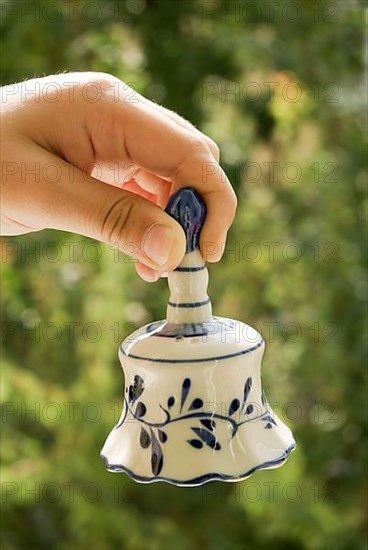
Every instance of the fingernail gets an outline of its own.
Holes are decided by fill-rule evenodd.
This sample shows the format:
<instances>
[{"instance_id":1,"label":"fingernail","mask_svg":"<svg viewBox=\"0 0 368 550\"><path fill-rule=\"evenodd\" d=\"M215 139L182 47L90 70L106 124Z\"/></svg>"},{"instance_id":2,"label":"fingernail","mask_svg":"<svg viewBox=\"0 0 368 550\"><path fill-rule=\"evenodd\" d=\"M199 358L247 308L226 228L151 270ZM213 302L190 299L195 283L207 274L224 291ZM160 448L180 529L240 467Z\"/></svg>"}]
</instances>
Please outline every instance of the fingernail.
<instances>
[{"instance_id":1,"label":"fingernail","mask_svg":"<svg viewBox=\"0 0 368 550\"><path fill-rule=\"evenodd\" d=\"M175 238L175 231L169 227L157 224L153 224L147 231L143 239L142 246L144 252L151 261L158 267L162 267L168 262L170 254Z\"/></svg>"},{"instance_id":2,"label":"fingernail","mask_svg":"<svg viewBox=\"0 0 368 550\"><path fill-rule=\"evenodd\" d=\"M145 280L147 282L155 282L159 279L159 275L156 271L147 269L144 273L140 273L141 278Z\"/></svg>"}]
</instances>

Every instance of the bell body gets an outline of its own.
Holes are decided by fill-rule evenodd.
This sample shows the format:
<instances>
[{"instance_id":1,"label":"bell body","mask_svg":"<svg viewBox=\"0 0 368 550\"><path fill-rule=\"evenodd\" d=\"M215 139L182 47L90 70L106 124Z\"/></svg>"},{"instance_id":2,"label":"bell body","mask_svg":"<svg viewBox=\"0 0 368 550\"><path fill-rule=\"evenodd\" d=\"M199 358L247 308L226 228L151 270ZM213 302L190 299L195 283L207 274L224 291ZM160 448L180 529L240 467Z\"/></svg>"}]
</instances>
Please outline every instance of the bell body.
<instances>
[{"instance_id":1,"label":"bell body","mask_svg":"<svg viewBox=\"0 0 368 550\"><path fill-rule=\"evenodd\" d=\"M205 216L205 204L192 188L180 189L170 200L166 211L182 224L187 238L187 252L178 268L168 275L170 293L166 320L147 325L136 331L123 342L119 350L119 355L125 376L124 403L121 418L106 440L101 455L109 471L125 472L137 481L145 483L163 481L182 486L195 486L212 480L233 481L244 479L257 470L280 466L296 446L291 431L274 415L262 391L260 367L264 349L264 342L260 334L249 326L238 321L213 316L210 300L207 294L208 272L198 248L199 233Z\"/></svg>"},{"instance_id":2,"label":"bell body","mask_svg":"<svg viewBox=\"0 0 368 550\"><path fill-rule=\"evenodd\" d=\"M119 353L125 374L125 395L122 416L105 443L102 454L108 470L125 472L139 482L165 481L184 486L195 486L211 480L236 481L247 477L258 469L277 467L284 462L295 445L291 431L274 414L266 400L262 390L260 369L264 346L263 338L253 329L242 323L222 318L214 318L208 322L182 328L181 334L175 335L175 328L165 321L146 326L132 334L122 345Z\"/></svg>"},{"instance_id":3,"label":"bell body","mask_svg":"<svg viewBox=\"0 0 368 550\"><path fill-rule=\"evenodd\" d=\"M212 480L235 481L244 479L258 469L281 466L296 445L291 431L274 415L262 391L261 376L261 362L264 351L264 342L260 334L248 325L229 319L212 316L211 305L207 295L208 274L199 250L187 254L178 269L169 275L170 297L167 310L167 320L149 324L136 331L125 340L118 351L125 376L124 405L120 420L108 437L101 454L108 470L126 472L135 480L143 483L163 481L182 486L195 486Z\"/></svg>"}]
</instances>

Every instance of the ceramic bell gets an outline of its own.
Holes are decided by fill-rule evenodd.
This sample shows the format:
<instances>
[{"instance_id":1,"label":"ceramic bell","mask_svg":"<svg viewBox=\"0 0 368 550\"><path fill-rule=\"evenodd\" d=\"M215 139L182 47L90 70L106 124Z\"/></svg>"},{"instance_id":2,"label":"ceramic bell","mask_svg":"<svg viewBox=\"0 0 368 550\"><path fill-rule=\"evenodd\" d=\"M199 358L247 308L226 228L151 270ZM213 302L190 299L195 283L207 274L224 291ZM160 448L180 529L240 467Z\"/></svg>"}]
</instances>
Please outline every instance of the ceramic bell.
<instances>
[{"instance_id":1,"label":"ceramic bell","mask_svg":"<svg viewBox=\"0 0 368 550\"><path fill-rule=\"evenodd\" d=\"M208 272L198 247L199 235L205 216L205 204L193 188L182 188L170 198L166 211L180 223L186 233L187 249L183 261L168 277L170 296L167 308L167 319L149 324L136 331L123 342L118 353L125 375L124 407L121 418L106 440L101 455L109 471L126 473L138 482L164 481L181 486L196 486L212 480L235 481L244 479L259 469L279 467L284 462L296 445L291 431L275 416L262 391L260 368L265 345L261 335L251 327L238 321L213 316L210 299L207 294Z\"/></svg>"}]
</instances>

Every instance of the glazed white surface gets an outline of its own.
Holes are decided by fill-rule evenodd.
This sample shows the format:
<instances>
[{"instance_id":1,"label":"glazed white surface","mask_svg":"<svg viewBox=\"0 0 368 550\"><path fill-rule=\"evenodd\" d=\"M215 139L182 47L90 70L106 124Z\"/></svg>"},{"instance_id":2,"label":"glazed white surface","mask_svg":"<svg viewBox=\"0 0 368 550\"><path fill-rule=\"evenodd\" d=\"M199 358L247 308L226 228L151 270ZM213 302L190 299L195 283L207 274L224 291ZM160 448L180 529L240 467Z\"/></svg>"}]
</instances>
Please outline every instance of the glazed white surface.
<instances>
[{"instance_id":1,"label":"glazed white surface","mask_svg":"<svg viewBox=\"0 0 368 550\"><path fill-rule=\"evenodd\" d=\"M260 334L250 326L238 321L212 316L212 307L207 295L208 273L198 249L187 254L177 270L169 274L170 297L167 312L167 320L149 324L136 331L125 340L119 349L119 357L125 374L124 405L121 418L106 440L101 454L109 470L126 472L137 481L145 483L164 481L178 485L193 486L215 479L234 481L243 479L258 469L277 467L284 462L295 447L295 442L291 431L273 412L263 395L260 369L265 344Z\"/></svg>"},{"instance_id":2,"label":"glazed white surface","mask_svg":"<svg viewBox=\"0 0 368 550\"><path fill-rule=\"evenodd\" d=\"M177 364L143 361L122 355L127 389L137 374L144 380L145 389L140 398L148 408L143 421L161 425L167 436L167 441L161 445L163 454L163 467L158 476L153 476L150 464L150 449L142 449L139 444L141 428L148 426L128 412L122 425L111 432L102 451L113 471L120 465L122 470L127 469L143 482L165 480L185 485L191 480L212 475L233 480L245 478L253 468L274 467L271 463L280 460L287 449L295 445L291 431L276 417L268 404L262 402L260 367L264 346L260 345L256 350L234 358L200 363L183 363ZM190 399L201 397L204 406L200 409L216 418L216 437L222 448L216 451L205 445L200 449L193 448L188 442L193 436L193 428L201 425L197 418L186 418L165 424L167 416L163 410L170 396L175 397L175 405L170 411L172 418L185 417L187 410L180 412L180 393L184 378L191 379ZM239 427L235 437L231 438L232 426L227 420L230 403L236 398L241 400L245 379L252 378L252 387L246 404L253 406L253 412L244 424ZM271 429L265 429L264 416L270 415L276 423ZM233 416L238 423L243 422L245 418L240 411ZM171 358L172 351L169 345L160 350ZM151 350L155 349L155 340L173 340L169 338L153 338ZM125 404L124 416L129 405ZM219 420L215 415L224 416ZM199 349L200 345L192 347Z\"/></svg>"}]
</instances>

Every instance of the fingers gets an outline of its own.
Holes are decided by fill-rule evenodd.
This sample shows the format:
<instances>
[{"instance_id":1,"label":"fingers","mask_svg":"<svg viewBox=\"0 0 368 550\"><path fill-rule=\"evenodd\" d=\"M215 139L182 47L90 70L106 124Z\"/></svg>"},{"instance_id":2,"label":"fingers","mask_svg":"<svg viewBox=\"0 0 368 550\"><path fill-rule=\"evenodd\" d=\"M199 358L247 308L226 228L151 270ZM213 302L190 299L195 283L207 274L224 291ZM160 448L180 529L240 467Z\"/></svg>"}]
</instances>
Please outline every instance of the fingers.
<instances>
[{"instance_id":1,"label":"fingers","mask_svg":"<svg viewBox=\"0 0 368 550\"><path fill-rule=\"evenodd\" d=\"M147 266L140 262L136 262L135 265L136 270L138 274L141 278L147 282L156 282L160 276L160 273L148 267Z\"/></svg>"},{"instance_id":2,"label":"fingers","mask_svg":"<svg viewBox=\"0 0 368 550\"><path fill-rule=\"evenodd\" d=\"M40 86L49 84L51 80L60 84L63 91L60 101L32 103L32 108L20 109L19 116L13 117L17 124L13 124L13 128L26 128L27 137L48 151L76 166L80 166L84 172L97 176L89 178L81 172L72 186L63 188L61 184L56 186L60 192L59 202L66 197L77 202L69 207L73 213L69 218L60 219L60 224L72 223L75 230L79 208L83 222L81 230L84 234L94 233L96 237L109 242L117 232L119 241L132 234L137 242L141 243L148 222L158 219L170 225L167 216L156 204L162 207L166 205L169 194L183 186L194 186L202 196L207 205L207 217L202 231L200 244L203 255L209 261L216 261L221 257L228 229L233 220L236 206L236 198L228 179L218 163L218 149L214 142L176 114L145 99L119 80L109 75L94 73L71 73L38 79ZM119 176L110 179L123 189L107 187L99 181L98 171L93 166L119 167ZM98 104L85 100L86 86L93 85L102 93ZM156 263L151 263L142 251L142 263L153 269L158 268ZM93 211L95 218L93 229L86 226L86 219ZM28 211L21 221L33 226L29 220L34 214ZM173 253L174 264L182 250L181 244ZM105 216L108 222L101 228L97 227L98 223ZM130 229L132 217L137 228L137 235ZM127 216L126 222L123 215L126 210L134 214ZM66 201L62 209L68 215ZM126 184L134 193L127 193ZM120 167L124 169L120 180ZM137 185L132 187L132 177ZM73 100L69 100L71 89ZM48 205L52 213L52 202ZM49 217L48 227L53 220ZM105 180L105 173L99 178Z\"/></svg>"},{"instance_id":3,"label":"fingers","mask_svg":"<svg viewBox=\"0 0 368 550\"><path fill-rule=\"evenodd\" d=\"M174 122L180 126L189 130L205 141L209 148L216 162L219 162L220 156L220 152L219 148L215 142L208 136L204 134L200 131L191 123L176 113L164 107L165 106L158 105L147 98L142 96L142 99L158 111L163 113Z\"/></svg>"},{"instance_id":4,"label":"fingers","mask_svg":"<svg viewBox=\"0 0 368 550\"><path fill-rule=\"evenodd\" d=\"M140 168L134 176L134 179L140 188L144 192L148 192L155 195L156 202L160 207L164 208L166 205L171 192L172 183L164 180L155 175L145 171Z\"/></svg>"},{"instance_id":5,"label":"fingers","mask_svg":"<svg viewBox=\"0 0 368 550\"><path fill-rule=\"evenodd\" d=\"M46 171L42 170L40 181L29 182L28 189L19 185L14 185L8 197L7 211L17 219L26 219L39 228L49 228L65 230L85 235L115 246L124 253L134 258L156 272L170 271L178 265L184 256L186 246L184 232L179 224L154 203L132 192L117 188L94 179L75 167L71 170L71 166L54 155L37 146L25 150L24 163L32 166L32 159L37 158L40 166L53 166L54 172L58 174L58 179L52 183L41 176ZM23 193L31 190L28 200L24 201Z\"/></svg>"},{"instance_id":6,"label":"fingers","mask_svg":"<svg viewBox=\"0 0 368 550\"><path fill-rule=\"evenodd\" d=\"M201 135L174 121L148 102L139 98L136 102L123 105L120 109L112 104L110 112L104 115L115 123L116 140L126 152L131 160L139 165L147 172L157 175L161 178L170 178L173 182L172 190L189 185L195 187L202 196L207 205L207 217L201 236L201 251L207 261L217 261L222 256L227 232L234 218L236 206L236 197L228 179L213 155L207 142ZM100 150L98 144L96 151Z\"/></svg>"},{"instance_id":7,"label":"fingers","mask_svg":"<svg viewBox=\"0 0 368 550\"><path fill-rule=\"evenodd\" d=\"M162 108L147 100L120 81L108 75L96 76L100 89L105 91L104 100L100 102L98 110L93 104L84 104L81 109L88 136L88 142L93 144L95 162L131 162L139 166L145 172L158 177L161 182L165 180L172 181L171 192L182 186L193 186L202 194L207 206L207 216L201 237L201 249L204 256L208 261L216 261L221 257L224 247L227 231L234 218L236 205L236 197L228 179L218 163L218 149L214 142L202 134L189 123L174 113ZM168 189L167 185L164 191L158 194L158 203L164 207ZM64 157L69 159L65 140L63 149ZM140 181L141 188L147 190L147 182ZM75 146L70 153L75 160ZM148 189L152 194L152 187Z\"/></svg>"},{"instance_id":8,"label":"fingers","mask_svg":"<svg viewBox=\"0 0 368 550\"><path fill-rule=\"evenodd\" d=\"M229 183L225 174L220 166L216 163L204 152L201 153L189 154L179 163L174 180L174 190L185 185L187 181L192 181L196 182L194 186L198 191L206 203L207 211L206 220L200 235L200 246L202 254L205 260L211 262L215 262L219 260L223 254L228 230L233 221L237 204L236 196Z\"/></svg>"},{"instance_id":9,"label":"fingers","mask_svg":"<svg viewBox=\"0 0 368 550\"><path fill-rule=\"evenodd\" d=\"M126 191L129 191L138 195L157 204L157 198L155 194L146 190L140 186L137 182L135 178L134 179L127 181L120 187Z\"/></svg>"}]
</instances>

